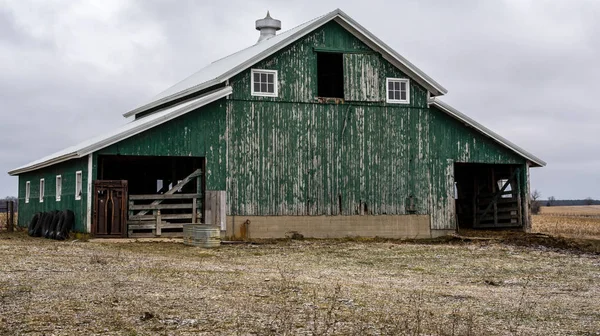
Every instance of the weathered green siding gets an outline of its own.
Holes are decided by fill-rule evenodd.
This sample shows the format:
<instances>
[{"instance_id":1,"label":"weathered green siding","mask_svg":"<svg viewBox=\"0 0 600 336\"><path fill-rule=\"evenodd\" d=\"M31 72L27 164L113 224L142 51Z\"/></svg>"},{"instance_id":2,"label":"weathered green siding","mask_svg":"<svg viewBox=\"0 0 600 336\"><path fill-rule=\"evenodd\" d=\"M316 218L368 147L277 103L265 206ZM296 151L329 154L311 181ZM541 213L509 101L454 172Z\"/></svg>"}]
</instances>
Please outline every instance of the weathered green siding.
<instances>
[{"instance_id":1,"label":"weathered green siding","mask_svg":"<svg viewBox=\"0 0 600 336\"><path fill-rule=\"evenodd\" d=\"M379 92L379 99L368 98L374 101L385 102L385 92L386 78L408 78L407 76L388 62L379 54L374 52L366 45L335 22L330 22L272 56L256 64L251 68L278 70L279 93L278 97L260 97L251 95L251 78L249 69L237 75L230 81L233 91L231 99L282 102L297 102L314 103L317 96L317 53L313 50L318 49L336 50L355 53L364 51L346 59L357 60L356 64L344 64L345 70L353 69L350 77L355 79L364 78L361 74L374 73L378 76L377 80L368 80L379 84L378 90L372 89L368 90L371 98L371 92ZM411 80L411 107L427 107L427 93L425 89ZM357 85L353 87L356 92L345 92L352 97L359 97L364 95L358 91L364 90L362 86Z\"/></svg>"},{"instance_id":2,"label":"weathered green siding","mask_svg":"<svg viewBox=\"0 0 600 336\"><path fill-rule=\"evenodd\" d=\"M225 138L225 100L222 99L163 124L136 135L96 152L96 159L94 164L96 168L97 155L108 154L158 156L190 156L205 157L207 166L206 185L207 190L225 190L225 159L226 155Z\"/></svg>"},{"instance_id":3,"label":"weathered green siding","mask_svg":"<svg viewBox=\"0 0 600 336\"><path fill-rule=\"evenodd\" d=\"M305 215L406 214L407 198L413 197L417 214L431 214L433 229L454 229L453 162L504 163L524 163L522 159L439 111L427 107L427 91L411 80L410 105L385 104L386 77L402 78L406 76L333 21L299 41L253 67L279 70L279 97L273 98L250 96L250 70L241 73L229 82L235 90L227 105L228 195L228 215ZM353 87L357 91L346 97L366 97L370 102L346 102L340 105L316 103L317 73L315 48L337 49L353 52L352 56L345 56L345 80L368 85L347 85L346 91Z\"/></svg>"},{"instance_id":4,"label":"weathered green siding","mask_svg":"<svg viewBox=\"0 0 600 336\"><path fill-rule=\"evenodd\" d=\"M33 215L38 212L69 209L75 212L75 224L74 231L82 232L86 231L87 187L87 176L88 158L82 158L61 163L39 170L19 175L19 211L18 222L20 226L27 226ZM80 200L75 200L75 176L77 171L82 171L82 195ZM56 175L62 175L62 193L60 201L56 201ZM45 190L43 202L39 202L40 184L40 179L45 178ZM30 181L30 196L29 203L25 203L25 186L27 181Z\"/></svg>"},{"instance_id":5,"label":"weathered green siding","mask_svg":"<svg viewBox=\"0 0 600 336\"><path fill-rule=\"evenodd\" d=\"M525 160L445 114L427 105L428 92L414 81L410 80L410 104L386 104L386 78L407 78L407 76L335 22L330 22L272 56L256 64L252 68L278 70L279 97L257 97L251 95L250 69L243 71L229 81L234 90L231 96L192 112L94 153L92 176L96 179L98 155L109 154L167 156L199 156L207 159L206 188L210 190L227 190L227 215L396 215L406 214L408 198L414 199L415 214L430 214L432 229L454 229L454 162L513 164L525 166ZM316 51L337 51L344 53L345 91L346 100L343 104L317 103L317 55ZM78 160L20 176L20 199L24 198L25 180L32 180L31 205L20 203L26 214L23 221L40 209L50 206L51 202L35 205L40 173L46 178L46 197L52 197L54 173L59 170L82 170L86 179L87 160ZM79 229L85 217L85 197L79 204ZM67 174L61 172L65 192L69 190Z\"/></svg>"}]
</instances>

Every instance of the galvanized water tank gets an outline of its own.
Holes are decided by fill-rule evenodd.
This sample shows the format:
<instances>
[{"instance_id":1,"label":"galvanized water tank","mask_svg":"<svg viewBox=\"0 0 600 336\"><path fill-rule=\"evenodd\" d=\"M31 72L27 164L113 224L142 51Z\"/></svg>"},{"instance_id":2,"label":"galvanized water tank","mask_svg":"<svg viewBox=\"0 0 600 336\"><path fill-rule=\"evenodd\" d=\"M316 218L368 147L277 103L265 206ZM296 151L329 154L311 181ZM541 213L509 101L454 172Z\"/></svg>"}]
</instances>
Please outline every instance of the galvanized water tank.
<instances>
[{"instance_id":1,"label":"galvanized water tank","mask_svg":"<svg viewBox=\"0 0 600 336\"><path fill-rule=\"evenodd\" d=\"M220 247L220 227L212 225L204 224L183 224L183 243L187 245L208 248L216 247Z\"/></svg>"}]
</instances>

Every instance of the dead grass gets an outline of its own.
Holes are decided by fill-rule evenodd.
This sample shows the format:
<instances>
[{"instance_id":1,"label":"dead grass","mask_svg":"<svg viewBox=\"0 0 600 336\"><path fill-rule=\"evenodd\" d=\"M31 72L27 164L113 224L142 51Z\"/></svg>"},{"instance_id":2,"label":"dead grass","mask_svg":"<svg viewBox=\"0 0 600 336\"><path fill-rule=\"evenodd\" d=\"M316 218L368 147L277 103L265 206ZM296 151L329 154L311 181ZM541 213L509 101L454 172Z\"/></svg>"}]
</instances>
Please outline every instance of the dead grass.
<instances>
[{"instance_id":1,"label":"dead grass","mask_svg":"<svg viewBox=\"0 0 600 336\"><path fill-rule=\"evenodd\" d=\"M8 222L8 217L6 212L0 212L0 230L6 230ZM16 229L18 221L18 215L16 212L14 215L14 221L15 229Z\"/></svg>"},{"instance_id":2,"label":"dead grass","mask_svg":"<svg viewBox=\"0 0 600 336\"><path fill-rule=\"evenodd\" d=\"M585 238L600 238L600 218L596 218L573 216L538 215L533 217L532 230L535 232L539 232L568 237Z\"/></svg>"},{"instance_id":3,"label":"dead grass","mask_svg":"<svg viewBox=\"0 0 600 336\"><path fill-rule=\"evenodd\" d=\"M84 334L134 335L159 334L206 335L563 335L592 335L600 329L600 259L597 255L545 247L542 240L520 245L509 241L518 238L476 239L464 237L422 243L385 240L325 240L279 241L257 245L233 245L211 250L188 247L176 242L113 244L97 242L61 242L26 237L23 233L10 234L4 233L0 235L0 254L7 256L0 265L0 334L44 334L61 335Z\"/></svg>"},{"instance_id":4,"label":"dead grass","mask_svg":"<svg viewBox=\"0 0 600 336\"><path fill-rule=\"evenodd\" d=\"M587 206L549 206L551 207L544 206L540 208L540 213L544 215L550 215L554 214L563 215L567 214L576 215L585 215L600 216L600 205L589 205Z\"/></svg>"}]
</instances>

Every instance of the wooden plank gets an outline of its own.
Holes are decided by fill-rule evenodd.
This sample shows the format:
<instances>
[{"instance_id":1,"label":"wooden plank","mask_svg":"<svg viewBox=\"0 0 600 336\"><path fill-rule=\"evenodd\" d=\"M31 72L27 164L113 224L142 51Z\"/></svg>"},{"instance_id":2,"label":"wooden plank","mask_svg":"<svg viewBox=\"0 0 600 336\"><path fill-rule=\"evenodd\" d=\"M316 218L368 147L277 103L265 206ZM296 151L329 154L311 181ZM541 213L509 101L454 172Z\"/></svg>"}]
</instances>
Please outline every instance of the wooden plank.
<instances>
[{"instance_id":1,"label":"wooden plank","mask_svg":"<svg viewBox=\"0 0 600 336\"><path fill-rule=\"evenodd\" d=\"M498 221L502 220L511 219L517 219L517 216L515 215L499 215L498 214L497 219L489 218L490 217L481 219L481 222L492 222L492 224L494 220ZM498 224L500 224L499 221Z\"/></svg>"},{"instance_id":2,"label":"wooden plank","mask_svg":"<svg viewBox=\"0 0 600 336\"><path fill-rule=\"evenodd\" d=\"M517 169L507 181L500 190L499 192L495 194L495 196L494 201L493 199L491 203L489 203L485 210L483 216L482 214L481 218L485 217L485 216L491 208L497 205L495 201L500 197L500 192L502 192L506 189L509 184L510 186L510 182L513 178L514 179L515 174L520 170ZM493 190L495 190L495 184L494 182ZM492 176L493 174L493 168L492 170ZM496 214L496 212L493 213Z\"/></svg>"},{"instance_id":3,"label":"wooden plank","mask_svg":"<svg viewBox=\"0 0 600 336\"><path fill-rule=\"evenodd\" d=\"M156 227L155 232L157 236L161 236L161 224L162 222L160 210L156 211L155 210L156 218Z\"/></svg>"},{"instance_id":4,"label":"wooden plank","mask_svg":"<svg viewBox=\"0 0 600 336\"><path fill-rule=\"evenodd\" d=\"M134 205L129 209L136 210L157 210L162 209L160 210L169 209L191 209L193 205L192 203L187 203L185 204L156 204L138 205ZM136 215L136 216L140 216L141 212Z\"/></svg>"},{"instance_id":5,"label":"wooden plank","mask_svg":"<svg viewBox=\"0 0 600 336\"><path fill-rule=\"evenodd\" d=\"M156 223L154 222L155 223L134 224L128 224L128 229L131 230L156 229ZM183 228L184 223L174 223L162 222L161 226L161 230L166 229L172 229Z\"/></svg>"},{"instance_id":6,"label":"wooden plank","mask_svg":"<svg viewBox=\"0 0 600 336\"><path fill-rule=\"evenodd\" d=\"M226 192L225 190L222 190L218 191L215 213L215 218L214 225L219 225L222 231L226 231Z\"/></svg>"},{"instance_id":7,"label":"wooden plank","mask_svg":"<svg viewBox=\"0 0 600 336\"><path fill-rule=\"evenodd\" d=\"M194 198L192 200L192 223L197 223L197 200L198 199Z\"/></svg>"},{"instance_id":8,"label":"wooden plank","mask_svg":"<svg viewBox=\"0 0 600 336\"><path fill-rule=\"evenodd\" d=\"M8 210L7 227L7 231L10 232L14 232L14 201L8 201Z\"/></svg>"},{"instance_id":9,"label":"wooden plank","mask_svg":"<svg viewBox=\"0 0 600 336\"><path fill-rule=\"evenodd\" d=\"M164 193L168 195L174 194L193 179L194 178L201 175L202 171L200 169L196 169L193 173L186 177L180 182ZM160 204L163 200L154 200L151 205L156 205ZM136 215L144 215L148 213L148 210L143 210L145 211L141 211ZM150 209L148 208L143 208L146 209Z\"/></svg>"},{"instance_id":10,"label":"wooden plank","mask_svg":"<svg viewBox=\"0 0 600 336\"><path fill-rule=\"evenodd\" d=\"M192 219L192 214L161 214L163 220L184 219ZM129 221L140 221L155 220L155 216L153 215L145 215L141 216L133 216L129 218Z\"/></svg>"},{"instance_id":11,"label":"wooden plank","mask_svg":"<svg viewBox=\"0 0 600 336\"><path fill-rule=\"evenodd\" d=\"M132 238L158 238L160 237L155 236L152 232L131 232L130 230L129 237ZM183 232L163 232L160 238L177 238L183 237Z\"/></svg>"},{"instance_id":12,"label":"wooden plank","mask_svg":"<svg viewBox=\"0 0 600 336\"><path fill-rule=\"evenodd\" d=\"M198 194L189 193L185 194L154 194L134 195L130 195L129 198L131 200L154 200L177 199L183 199L198 198L202 195Z\"/></svg>"}]
</instances>

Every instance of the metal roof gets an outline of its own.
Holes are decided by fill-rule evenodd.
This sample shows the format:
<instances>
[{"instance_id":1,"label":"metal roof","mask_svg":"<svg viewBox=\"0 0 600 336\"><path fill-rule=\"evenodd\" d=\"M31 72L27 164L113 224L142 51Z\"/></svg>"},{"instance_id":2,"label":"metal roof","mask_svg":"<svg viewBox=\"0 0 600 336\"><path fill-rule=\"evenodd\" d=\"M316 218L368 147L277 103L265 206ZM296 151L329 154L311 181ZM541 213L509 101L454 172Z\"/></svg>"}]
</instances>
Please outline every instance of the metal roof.
<instances>
[{"instance_id":1,"label":"metal roof","mask_svg":"<svg viewBox=\"0 0 600 336\"><path fill-rule=\"evenodd\" d=\"M496 133L492 131L476 121L452 107L436 98L431 98L430 103L435 107L471 127L503 146L509 149L524 158L528 160L537 166L542 167L546 165L546 162L542 160L518 146Z\"/></svg>"},{"instance_id":2,"label":"metal roof","mask_svg":"<svg viewBox=\"0 0 600 336\"><path fill-rule=\"evenodd\" d=\"M16 175L35 170L72 159L84 157L89 154L154 127L227 96L232 93L232 87L226 87L168 108L145 117L130 122L118 128L94 138L88 140L22 166L9 172L10 175Z\"/></svg>"},{"instance_id":3,"label":"metal roof","mask_svg":"<svg viewBox=\"0 0 600 336\"><path fill-rule=\"evenodd\" d=\"M264 40L252 46L214 62L154 97L144 104L124 114L123 117L129 117L177 99L202 90L217 84L223 83L232 77L296 41L329 21L334 20L345 28L370 47L379 52L389 61L426 88L435 96L447 93L446 89L375 36L338 8L331 12L300 25L294 28Z\"/></svg>"}]
</instances>

